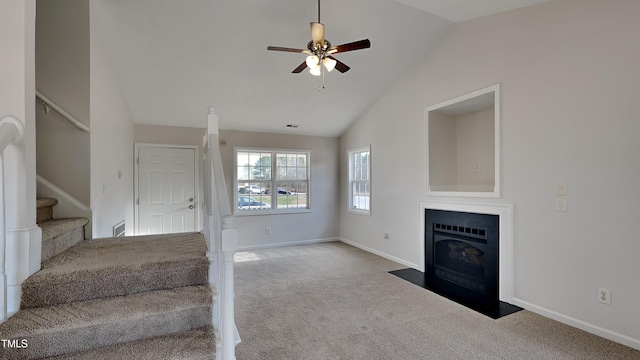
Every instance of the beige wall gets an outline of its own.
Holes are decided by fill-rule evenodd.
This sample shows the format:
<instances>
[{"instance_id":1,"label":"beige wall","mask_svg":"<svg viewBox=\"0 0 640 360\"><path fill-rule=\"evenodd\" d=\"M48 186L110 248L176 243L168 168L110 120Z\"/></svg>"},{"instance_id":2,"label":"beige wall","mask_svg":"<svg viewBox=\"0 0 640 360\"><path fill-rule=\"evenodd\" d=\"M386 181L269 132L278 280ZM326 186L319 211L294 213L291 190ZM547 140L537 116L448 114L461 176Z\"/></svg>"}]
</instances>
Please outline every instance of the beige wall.
<instances>
[{"instance_id":1,"label":"beige wall","mask_svg":"<svg viewBox=\"0 0 640 360\"><path fill-rule=\"evenodd\" d=\"M129 107L118 79L108 46L103 37L99 18L94 7L96 2L92 1L90 14L91 18L91 121L91 206L93 213L93 237L111 237L113 225L125 220L127 236L133 234L133 155L134 129Z\"/></svg>"},{"instance_id":2,"label":"beige wall","mask_svg":"<svg viewBox=\"0 0 640 360\"><path fill-rule=\"evenodd\" d=\"M90 124L89 28L89 2L84 0L38 0L36 10L36 88L64 110L86 126ZM76 127L51 108L47 115L39 99L36 106L37 156L37 173L87 206L90 206L90 183L89 146L90 135Z\"/></svg>"},{"instance_id":3,"label":"beige wall","mask_svg":"<svg viewBox=\"0 0 640 360\"><path fill-rule=\"evenodd\" d=\"M455 185L458 183L457 174L457 131L455 118L433 111L429 115L429 141L428 145L430 154L432 154L429 164L429 168L430 186L434 187L439 186Z\"/></svg>"},{"instance_id":4,"label":"beige wall","mask_svg":"<svg viewBox=\"0 0 640 360\"><path fill-rule=\"evenodd\" d=\"M164 144L179 145L192 145L199 146L200 151L202 151L203 138L206 133L206 129L202 128L168 126L141 124L135 124L134 129L134 138L136 143Z\"/></svg>"},{"instance_id":5,"label":"beige wall","mask_svg":"<svg viewBox=\"0 0 640 360\"><path fill-rule=\"evenodd\" d=\"M558 0L459 24L422 63L401 79L341 136L341 171L346 174L346 149L368 143L372 144L372 209L370 218L347 213L348 195L345 180L341 184L341 237L383 254L417 266L419 235L419 201L434 200L514 204L514 298L526 308L640 349L640 289L635 278L640 272L640 244L637 227L640 210L640 140L640 106L637 98L640 93L640 43L637 39L640 29L640 2L633 0ZM501 165L502 199L488 199L427 197L424 192L427 159L424 129L424 108L497 83L501 83ZM568 212L557 212L555 207L558 182L568 182ZM612 304L604 305L596 301L597 287L612 289ZM383 239L383 233L390 233L390 242Z\"/></svg>"},{"instance_id":6,"label":"beige wall","mask_svg":"<svg viewBox=\"0 0 640 360\"><path fill-rule=\"evenodd\" d=\"M338 139L327 137L304 136L220 130L220 141L227 143L221 146L221 151L227 186L231 195L233 194L234 158L234 147L249 147L283 149L311 150L311 177L310 181L311 201L311 212L307 213L252 216L236 216L240 248L247 248L266 247L312 241L337 239L339 218L338 205L339 194L338 175ZM271 227L271 235L265 234L265 227Z\"/></svg>"},{"instance_id":7,"label":"beige wall","mask_svg":"<svg viewBox=\"0 0 640 360\"><path fill-rule=\"evenodd\" d=\"M464 186L469 185L486 185L493 186L495 183L495 174L494 125L494 110L491 108L470 113L456 118L457 170L457 184ZM480 165L480 172L475 172L475 165Z\"/></svg>"}]
</instances>

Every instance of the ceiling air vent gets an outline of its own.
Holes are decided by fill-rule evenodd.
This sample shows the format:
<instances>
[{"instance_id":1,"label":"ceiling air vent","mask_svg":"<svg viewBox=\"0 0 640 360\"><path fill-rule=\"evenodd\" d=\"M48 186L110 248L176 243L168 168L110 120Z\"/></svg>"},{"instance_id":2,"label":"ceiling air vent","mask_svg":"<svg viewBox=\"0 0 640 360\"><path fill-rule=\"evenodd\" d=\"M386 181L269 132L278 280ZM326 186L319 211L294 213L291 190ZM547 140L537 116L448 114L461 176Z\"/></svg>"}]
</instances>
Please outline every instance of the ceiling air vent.
<instances>
[{"instance_id":1,"label":"ceiling air vent","mask_svg":"<svg viewBox=\"0 0 640 360\"><path fill-rule=\"evenodd\" d=\"M297 124L287 124L286 127L289 128L297 128L300 126Z\"/></svg>"}]
</instances>

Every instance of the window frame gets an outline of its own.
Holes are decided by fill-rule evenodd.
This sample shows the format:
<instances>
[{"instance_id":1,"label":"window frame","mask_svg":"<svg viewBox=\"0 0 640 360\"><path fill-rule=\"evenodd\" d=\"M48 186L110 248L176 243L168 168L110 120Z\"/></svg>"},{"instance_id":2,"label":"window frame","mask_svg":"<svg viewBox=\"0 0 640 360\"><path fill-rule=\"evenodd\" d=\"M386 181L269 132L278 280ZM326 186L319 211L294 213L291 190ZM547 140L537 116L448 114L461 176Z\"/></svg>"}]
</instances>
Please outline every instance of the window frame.
<instances>
[{"instance_id":1,"label":"window frame","mask_svg":"<svg viewBox=\"0 0 640 360\"><path fill-rule=\"evenodd\" d=\"M291 149L269 148L239 147L234 147L233 160L234 167L233 184L233 211L234 215L239 216L271 215L278 214L285 214L306 213L311 212L311 165L312 151L308 149ZM271 156L271 180L238 180L238 153L242 152L255 153L269 153ZM272 190L270 194L271 200L271 205L276 204L268 209L250 209L242 210L238 209L238 197L247 195L239 192L239 183L250 182L251 186L256 185L260 186L260 183L269 184ZM277 154L287 154L304 154L306 157L306 180L277 180ZM306 182L306 202L307 206L303 208L277 208L278 186L284 182Z\"/></svg>"},{"instance_id":2,"label":"window frame","mask_svg":"<svg viewBox=\"0 0 640 360\"><path fill-rule=\"evenodd\" d=\"M372 190L372 183L371 179L372 169L372 165L371 158L372 160L371 144L359 147L348 149L348 164L349 168L348 189L348 206L347 211L350 213L371 216ZM369 190L369 198L368 209L362 209L354 208L354 196L353 189L356 182L368 184ZM354 168L355 164L355 155L360 154L368 151L369 157L367 172L367 181L359 180L355 180Z\"/></svg>"}]
</instances>

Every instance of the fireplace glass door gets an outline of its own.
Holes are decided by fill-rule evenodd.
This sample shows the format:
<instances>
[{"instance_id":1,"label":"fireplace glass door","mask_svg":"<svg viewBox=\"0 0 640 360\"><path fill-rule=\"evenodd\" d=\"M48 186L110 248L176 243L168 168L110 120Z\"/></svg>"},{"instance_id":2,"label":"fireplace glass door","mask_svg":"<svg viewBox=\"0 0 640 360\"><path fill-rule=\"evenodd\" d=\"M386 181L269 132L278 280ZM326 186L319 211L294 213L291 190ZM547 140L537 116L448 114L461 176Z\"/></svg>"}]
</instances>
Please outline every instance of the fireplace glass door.
<instances>
[{"instance_id":1,"label":"fireplace glass door","mask_svg":"<svg viewBox=\"0 0 640 360\"><path fill-rule=\"evenodd\" d=\"M449 234L434 234L434 267L435 276L475 291L485 293L486 259L486 243L454 237Z\"/></svg>"}]
</instances>

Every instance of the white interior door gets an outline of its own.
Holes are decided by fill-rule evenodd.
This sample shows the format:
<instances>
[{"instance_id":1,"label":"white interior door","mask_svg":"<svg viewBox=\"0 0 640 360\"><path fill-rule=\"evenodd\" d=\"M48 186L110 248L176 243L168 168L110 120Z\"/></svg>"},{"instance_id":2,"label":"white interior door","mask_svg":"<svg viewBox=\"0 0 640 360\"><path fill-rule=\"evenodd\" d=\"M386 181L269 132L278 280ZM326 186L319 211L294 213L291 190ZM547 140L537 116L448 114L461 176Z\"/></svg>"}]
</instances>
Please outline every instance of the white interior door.
<instances>
[{"instance_id":1,"label":"white interior door","mask_svg":"<svg viewBox=\"0 0 640 360\"><path fill-rule=\"evenodd\" d=\"M139 146L138 151L138 212L137 231L138 235L188 232L195 231L196 226L195 181L195 149L146 146Z\"/></svg>"}]
</instances>

